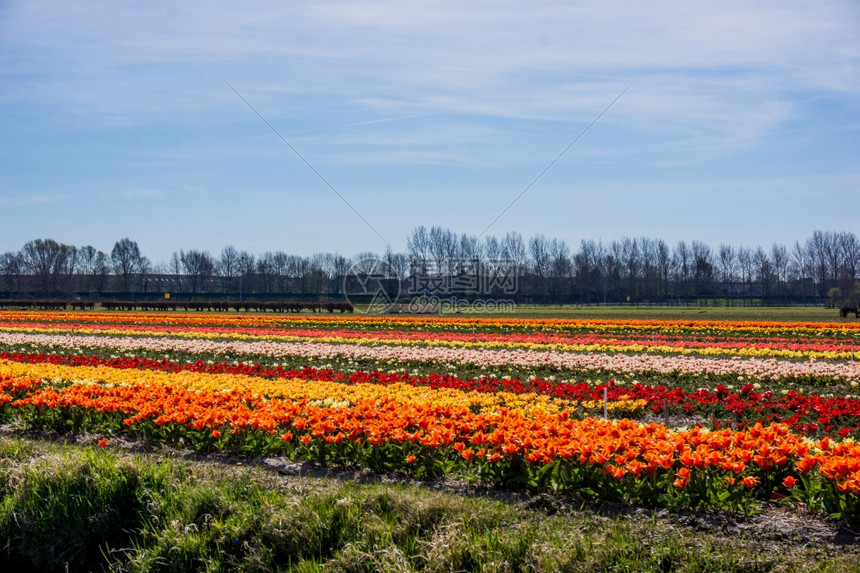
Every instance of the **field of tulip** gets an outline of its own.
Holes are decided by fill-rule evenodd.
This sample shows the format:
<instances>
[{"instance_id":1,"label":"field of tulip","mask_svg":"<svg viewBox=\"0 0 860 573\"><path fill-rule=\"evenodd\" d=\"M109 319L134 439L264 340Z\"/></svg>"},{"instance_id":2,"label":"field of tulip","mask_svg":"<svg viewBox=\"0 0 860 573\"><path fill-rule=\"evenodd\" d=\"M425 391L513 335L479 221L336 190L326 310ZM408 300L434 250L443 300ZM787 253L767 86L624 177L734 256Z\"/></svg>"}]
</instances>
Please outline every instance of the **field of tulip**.
<instances>
[{"instance_id":1,"label":"field of tulip","mask_svg":"<svg viewBox=\"0 0 860 573\"><path fill-rule=\"evenodd\" d=\"M120 437L251 456L282 456L326 466L363 468L421 479L450 476L496 486L542 492L570 492L593 501L662 508L718 508L748 514L767 504L788 504L855 524L860 522L860 405L856 389L860 380L860 323L727 322L473 318L73 312L24 312L0 310L0 415L4 424L64 433L85 431L100 436L103 447Z\"/></svg>"}]
</instances>

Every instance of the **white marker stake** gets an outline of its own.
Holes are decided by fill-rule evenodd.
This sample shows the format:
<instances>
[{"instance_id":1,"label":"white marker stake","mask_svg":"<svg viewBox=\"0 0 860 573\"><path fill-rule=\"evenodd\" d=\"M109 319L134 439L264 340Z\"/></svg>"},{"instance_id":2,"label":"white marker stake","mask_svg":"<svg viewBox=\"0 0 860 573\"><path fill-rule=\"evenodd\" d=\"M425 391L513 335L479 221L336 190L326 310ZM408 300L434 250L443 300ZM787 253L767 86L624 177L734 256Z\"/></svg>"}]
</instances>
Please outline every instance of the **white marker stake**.
<instances>
[{"instance_id":1,"label":"white marker stake","mask_svg":"<svg viewBox=\"0 0 860 573\"><path fill-rule=\"evenodd\" d=\"M603 393L603 402L604 418L608 420L608 408L607 403L608 395L607 388L604 388Z\"/></svg>"}]
</instances>

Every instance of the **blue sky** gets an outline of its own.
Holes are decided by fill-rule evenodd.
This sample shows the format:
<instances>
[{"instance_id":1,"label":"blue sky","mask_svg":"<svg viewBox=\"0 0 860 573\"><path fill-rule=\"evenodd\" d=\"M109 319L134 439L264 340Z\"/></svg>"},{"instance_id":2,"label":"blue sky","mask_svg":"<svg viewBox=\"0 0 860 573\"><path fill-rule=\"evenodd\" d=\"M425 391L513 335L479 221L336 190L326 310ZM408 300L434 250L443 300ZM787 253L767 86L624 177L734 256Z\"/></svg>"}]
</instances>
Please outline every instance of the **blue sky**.
<instances>
[{"instance_id":1,"label":"blue sky","mask_svg":"<svg viewBox=\"0 0 860 573\"><path fill-rule=\"evenodd\" d=\"M227 244L256 253L274 249L302 255L331 251L351 256L361 251L405 250L407 234L418 225L439 226L478 235L633 80L626 94L487 232L499 236L509 231L563 238L575 249L583 238L609 240L629 236L753 246L807 239L814 229L860 232L860 4L854 1L696 2L539 1L523 2L197 2L7 1L0 3L0 252L19 250L28 239L43 238L110 251L115 241L129 236L154 263L166 262L174 250L202 249L217 254ZM373 231L223 82L228 81L373 226Z\"/></svg>"}]
</instances>

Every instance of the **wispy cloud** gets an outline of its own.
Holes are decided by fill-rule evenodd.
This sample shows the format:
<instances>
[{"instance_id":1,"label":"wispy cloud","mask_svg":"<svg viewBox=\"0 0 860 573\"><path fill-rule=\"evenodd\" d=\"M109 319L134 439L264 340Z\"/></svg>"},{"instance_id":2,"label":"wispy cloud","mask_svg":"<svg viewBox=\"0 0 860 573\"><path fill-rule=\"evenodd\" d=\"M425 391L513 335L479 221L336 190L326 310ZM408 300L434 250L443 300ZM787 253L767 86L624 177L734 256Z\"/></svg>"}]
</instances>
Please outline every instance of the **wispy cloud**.
<instances>
[{"instance_id":1,"label":"wispy cloud","mask_svg":"<svg viewBox=\"0 0 860 573\"><path fill-rule=\"evenodd\" d=\"M18 4L7 11L4 44L13 48L27 47L38 60L25 56L11 73L31 68L18 92L41 87L36 97L50 98L50 88L63 85L68 102L78 105L80 110L142 113L224 104L224 99L211 81L218 70L236 71L246 88L279 95L323 92L341 96L388 93L408 103L423 102L421 113L458 110L464 113L496 113L525 118L579 109L589 96L598 98L605 81L652 73L690 79L707 72L765 70L774 76L770 84L859 92L860 71L855 67L860 56L857 15L848 2L818 2L813 11L805 1L758 7L747 3L708 3L666 2L659 6L612 2L581 3L541 2L525 8L519 4L440 2L427 3L365 2L326 2L303 6L258 3L238 11L232 5L192 2L159 6L159 2L106 9L101 3L36 1ZM562 104L542 92L569 91L579 85L583 97ZM539 86L522 80L541 75ZM745 92L723 92L727 99Z\"/></svg>"},{"instance_id":2,"label":"wispy cloud","mask_svg":"<svg viewBox=\"0 0 860 573\"><path fill-rule=\"evenodd\" d=\"M813 178L828 171L855 172L860 94L860 5L854 0L751 2L742 1L633 3L620 0L488 2L366 0L301 3L254 1L241 5L200 1L105 4L97 1L15 0L0 4L0 112L7 144L0 143L1 210L111 195L120 203L137 201L143 209L169 197L191 202L202 197L241 202L241 197L287 190L298 197L316 184L312 175L218 78L223 75L324 175L350 181L350 197L369 196L377 188L410 189L418 176L445 189L476 188L526 184L634 78L638 82L545 178L534 196L564 178L572 184L629 171L628 187L636 188L644 176L685 174L693 182L714 178L713 189L736 169L745 176L789 170ZM247 234L259 233L261 225L247 222ZM137 223L119 213L115 225ZM60 190L29 195L23 189Z\"/></svg>"},{"instance_id":3,"label":"wispy cloud","mask_svg":"<svg viewBox=\"0 0 860 573\"><path fill-rule=\"evenodd\" d=\"M372 125L377 124L394 122L412 119L415 119L429 117L432 115L430 114L413 114L403 116L358 122L348 124L348 127L359 126Z\"/></svg>"},{"instance_id":4,"label":"wispy cloud","mask_svg":"<svg viewBox=\"0 0 860 573\"><path fill-rule=\"evenodd\" d=\"M165 196L166 194L162 189L128 189L120 193L124 199L159 199Z\"/></svg>"},{"instance_id":5,"label":"wispy cloud","mask_svg":"<svg viewBox=\"0 0 860 573\"><path fill-rule=\"evenodd\" d=\"M38 193L32 194L16 194L0 195L0 209L28 206L31 205L45 205L64 202L68 201L71 197L66 194L42 194Z\"/></svg>"}]
</instances>

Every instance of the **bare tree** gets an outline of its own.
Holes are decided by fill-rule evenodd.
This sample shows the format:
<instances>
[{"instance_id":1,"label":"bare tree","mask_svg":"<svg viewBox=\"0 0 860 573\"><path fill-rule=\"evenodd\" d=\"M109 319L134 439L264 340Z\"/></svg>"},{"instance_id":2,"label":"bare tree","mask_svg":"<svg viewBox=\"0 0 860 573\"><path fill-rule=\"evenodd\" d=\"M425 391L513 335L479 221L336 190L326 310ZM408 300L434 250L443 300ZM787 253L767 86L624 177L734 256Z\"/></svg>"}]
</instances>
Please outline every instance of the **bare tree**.
<instances>
[{"instance_id":1,"label":"bare tree","mask_svg":"<svg viewBox=\"0 0 860 573\"><path fill-rule=\"evenodd\" d=\"M641 286L640 295L649 300L658 295L659 287L659 278L657 262L657 244L654 240L644 237L639 240L640 250L640 276Z\"/></svg>"},{"instance_id":2,"label":"bare tree","mask_svg":"<svg viewBox=\"0 0 860 573\"><path fill-rule=\"evenodd\" d=\"M274 291L276 281L274 267L272 260L273 254L270 250L257 257L256 264L255 273L261 289L263 293L270 293Z\"/></svg>"},{"instance_id":3,"label":"bare tree","mask_svg":"<svg viewBox=\"0 0 860 573\"><path fill-rule=\"evenodd\" d=\"M326 292L327 288L328 276L326 270L328 265L326 255L318 253L307 258L307 263L306 280L305 284L308 293L317 294L322 294Z\"/></svg>"},{"instance_id":4,"label":"bare tree","mask_svg":"<svg viewBox=\"0 0 860 573\"><path fill-rule=\"evenodd\" d=\"M295 263L296 255L289 255L281 251L266 251L257 258L256 267L257 278L264 293L285 293L291 290L291 283L296 283L301 280L302 266Z\"/></svg>"},{"instance_id":5,"label":"bare tree","mask_svg":"<svg viewBox=\"0 0 860 573\"><path fill-rule=\"evenodd\" d=\"M457 261L457 268L453 271L456 273L476 273L482 265L483 251L483 246L476 236L463 233L460 237L459 241Z\"/></svg>"},{"instance_id":6,"label":"bare tree","mask_svg":"<svg viewBox=\"0 0 860 573\"><path fill-rule=\"evenodd\" d=\"M458 243L456 235L450 230L438 226L434 226L430 229L429 236L429 250L433 266L433 273L440 275L448 275L453 274L452 266L455 262L458 248Z\"/></svg>"},{"instance_id":7,"label":"bare tree","mask_svg":"<svg viewBox=\"0 0 860 573\"><path fill-rule=\"evenodd\" d=\"M693 273L693 260L691 251L684 241L680 241L674 251L673 256L677 288L677 292L680 296L687 297L690 293L690 284Z\"/></svg>"},{"instance_id":8,"label":"bare tree","mask_svg":"<svg viewBox=\"0 0 860 573\"><path fill-rule=\"evenodd\" d=\"M25 270L35 278L38 291L44 294L48 294L57 290L62 291L65 284L64 278L69 274L69 261L73 262L70 268L74 268L75 247L62 244L50 239L36 239L26 243L21 251L22 262Z\"/></svg>"},{"instance_id":9,"label":"bare tree","mask_svg":"<svg viewBox=\"0 0 860 573\"><path fill-rule=\"evenodd\" d=\"M754 265L752 254L748 248L744 247L738 247L737 256L738 265L741 271L741 279L748 298L751 296L752 281L752 277Z\"/></svg>"},{"instance_id":10,"label":"bare tree","mask_svg":"<svg viewBox=\"0 0 860 573\"><path fill-rule=\"evenodd\" d=\"M291 291L301 293L309 292L308 274L311 268L311 264L310 259L296 255L288 255L286 263L286 273L291 282Z\"/></svg>"},{"instance_id":11,"label":"bare tree","mask_svg":"<svg viewBox=\"0 0 860 573\"><path fill-rule=\"evenodd\" d=\"M502 264L502 247L498 238L493 235L489 235L485 237L482 245L483 259L481 265L487 276L495 276L500 272Z\"/></svg>"},{"instance_id":12,"label":"bare tree","mask_svg":"<svg viewBox=\"0 0 860 573\"><path fill-rule=\"evenodd\" d=\"M105 286L110 269L109 261L107 255L103 252L89 245L78 249L77 266L77 272L82 277L84 289L91 293L96 292L101 293Z\"/></svg>"},{"instance_id":13,"label":"bare tree","mask_svg":"<svg viewBox=\"0 0 860 573\"><path fill-rule=\"evenodd\" d=\"M427 274L431 254L430 249L430 238L426 228L422 225L413 230L412 235L407 238L407 253L410 259L410 264L413 266L421 267L413 271L423 275Z\"/></svg>"},{"instance_id":14,"label":"bare tree","mask_svg":"<svg viewBox=\"0 0 860 573\"><path fill-rule=\"evenodd\" d=\"M500 241L493 235L488 235L484 240L484 245L483 249L486 259L490 261L498 261L502 256L502 247Z\"/></svg>"},{"instance_id":15,"label":"bare tree","mask_svg":"<svg viewBox=\"0 0 860 573\"><path fill-rule=\"evenodd\" d=\"M145 256L142 256L139 262L136 276L137 282L142 292L147 292L150 284L150 279L153 273L153 266L149 258Z\"/></svg>"},{"instance_id":16,"label":"bare tree","mask_svg":"<svg viewBox=\"0 0 860 573\"><path fill-rule=\"evenodd\" d=\"M115 272L121 279L121 284L124 291L132 291L132 281L134 274L139 273L142 261L142 257L137 243L128 238L124 238L116 242L111 252L111 258Z\"/></svg>"},{"instance_id":17,"label":"bare tree","mask_svg":"<svg viewBox=\"0 0 860 573\"><path fill-rule=\"evenodd\" d=\"M255 256L247 251L241 251L238 255L236 261L236 269L239 282L239 297L241 301L245 292L250 292L253 288L253 277L255 269Z\"/></svg>"},{"instance_id":18,"label":"bare tree","mask_svg":"<svg viewBox=\"0 0 860 573\"><path fill-rule=\"evenodd\" d=\"M789 262L789 258L787 249L784 245L773 243L771 250L771 261L773 269L775 288L775 294L778 300L783 294L783 288L787 280Z\"/></svg>"},{"instance_id":19,"label":"bare tree","mask_svg":"<svg viewBox=\"0 0 860 573\"><path fill-rule=\"evenodd\" d=\"M101 252L90 245L87 245L78 249L78 255L76 259L76 273L84 277L88 277L93 271L96 264L97 253Z\"/></svg>"},{"instance_id":20,"label":"bare tree","mask_svg":"<svg viewBox=\"0 0 860 573\"><path fill-rule=\"evenodd\" d=\"M733 285L735 277L735 253L734 249L731 245L721 244L718 251L718 255L720 271L720 278L723 285L723 290L727 297L731 297L733 293Z\"/></svg>"},{"instance_id":21,"label":"bare tree","mask_svg":"<svg viewBox=\"0 0 860 573\"><path fill-rule=\"evenodd\" d=\"M544 281L549 275L550 269L551 255L549 249L549 242L543 234L537 234L529 239L529 253L532 265L532 271L539 282L537 286L543 291Z\"/></svg>"},{"instance_id":22,"label":"bare tree","mask_svg":"<svg viewBox=\"0 0 860 573\"><path fill-rule=\"evenodd\" d=\"M525 244L523 238L519 233L514 231L506 234L502 241L502 248L503 258L509 261L516 276L522 276L526 266L527 260L527 254Z\"/></svg>"},{"instance_id":23,"label":"bare tree","mask_svg":"<svg viewBox=\"0 0 860 573\"><path fill-rule=\"evenodd\" d=\"M755 274L755 278L759 284L759 288L763 304L771 295L774 276L772 263L767 254L761 247L758 247L752 256L753 266Z\"/></svg>"},{"instance_id":24,"label":"bare tree","mask_svg":"<svg viewBox=\"0 0 860 573\"><path fill-rule=\"evenodd\" d=\"M216 271L222 279L222 289L229 290L234 288L234 280L238 272L237 267L238 261L237 261L239 253L232 245L227 245L222 249L217 265Z\"/></svg>"},{"instance_id":25,"label":"bare tree","mask_svg":"<svg viewBox=\"0 0 860 573\"><path fill-rule=\"evenodd\" d=\"M553 238L549 243L549 274L551 295L557 300L563 300L567 292L565 287L568 283L572 275L572 265L569 248L564 240Z\"/></svg>"},{"instance_id":26,"label":"bare tree","mask_svg":"<svg viewBox=\"0 0 860 573\"><path fill-rule=\"evenodd\" d=\"M691 252L693 260L693 270L694 290L697 296L707 296L713 293L713 281L714 277L712 252L709 246L699 241L694 240L691 245Z\"/></svg>"},{"instance_id":27,"label":"bare tree","mask_svg":"<svg viewBox=\"0 0 860 573\"><path fill-rule=\"evenodd\" d=\"M660 284L660 289L657 293L665 296L669 295L669 288L670 280L674 272L674 261L669 246L662 240L656 241L656 260L657 268Z\"/></svg>"},{"instance_id":28,"label":"bare tree","mask_svg":"<svg viewBox=\"0 0 860 573\"><path fill-rule=\"evenodd\" d=\"M173 252L170 260L167 266L168 273L172 275L170 280L171 284L171 290L178 292L182 292L184 285L183 276L184 268L179 253Z\"/></svg>"},{"instance_id":29,"label":"bare tree","mask_svg":"<svg viewBox=\"0 0 860 573\"><path fill-rule=\"evenodd\" d=\"M333 287L335 293L340 293L342 289L345 278L352 264L351 260L339 254L335 253L333 260ZM404 260L407 258L404 254ZM404 274L407 272L405 269Z\"/></svg>"},{"instance_id":30,"label":"bare tree","mask_svg":"<svg viewBox=\"0 0 860 573\"><path fill-rule=\"evenodd\" d=\"M806 242L807 255L810 261L815 277L815 281L818 285L819 291L819 296L823 297L827 295L834 282L829 280L831 273L831 254L835 254L836 250L832 244L832 234L816 230L813 234ZM833 275L839 274L834 270Z\"/></svg>"},{"instance_id":31,"label":"bare tree","mask_svg":"<svg viewBox=\"0 0 860 573\"><path fill-rule=\"evenodd\" d=\"M582 240L580 246L579 252L573 256L574 271L579 292L584 298L584 302L594 302L598 300L600 295L600 286L602 282L601 270L602 266L603 245L592 240Z\"/></svg>"},{"instance_id":32,"label":"bare tree","mask_svg":"<svg viewBox=\"0 0 860 573\"><path fill-rule=\"evenodd\" d=\"M290 256L282 251L276 251L271 258L271 266L276 278L276 292L288 292L289 290L288 269Z\"/></svg>"},{"instance_id":33,"label":"bare tree","mask_svg":"<svg viewBox=\"0 0 860 573\"><path fill-rule=\"evenodd\" d=\"M618 264L621 275L622 283L619 285L624 292L622 296L626 299L631 296L634 301L638 298L639 294L640 262L640 250L637 240L626 237L622 237L621 242L613 241L611 245L611 251Z\"/></svg>"},{"instance_id":34,"label":"bare tree","mask_svg":"<svg viewBox=\"0 0 860 573\"><path fill-rule=\"evenodd\" d=\"M814 295L814 288L812 284L812 277L814 273L812 269L811 261L807 254L807 248L801 243L795 240L791 253L791 257L788 269L790 279L794 286L794 295L804 297Z\"/></svg>"},{"instance_id":35,"label":"bare tree","mask_svg":"<svg viewBox=\"0 0 860 573\"><path fill-rule=\"evenodd\" d=\"M73 284L77 266L78 250L76 246L67 246L67 256L61 264L60 277L60 283L59 287L61 291L66 292L71 288L74 290Z\"/></svg>"},{"instance_id":36,"label":"bare tree","mask_svg":"<svg viewBox=\"0 0 860 573\"><path fill-rule=\"evenodd\" d=\"M551 277L558 279L568 279L572 274L572 264L570 256L570 249L564 240L553 238L549 244L549 252L550 258L549 273Z\"/></svg>"},{"instance_id":37,"label":"bare tree","mask_svg":"<svg viewBox=\"0 0 860 573\"><path fill-rule=\"evenodd\" d=\"M854 234L850 232L837 233L836 240L836 244L838 252L839 267L838 278L838 284L843 298L848 298L851 294L860 269L860 242Z\"/></svg>"},{"instance_id":38,"label":"bare tree","mask_svg":"<svg viewBox=\"0 0 860 573\"><path fill-rule=\"evenodd\" d=\"M285 293L292 291L292 285L300 283L307 265L300 261L301 257L287 254L281 251L267 251L257 258L256 273L262 289L265 293Z\"/></svg>"},{"instance_id":39,"label":"bare tree","mask_svg":"<svg viewBox=\"0 0 860 573\"><path fill-rule=\"evenodd\" d=\"M407 276L409 272L409 258L404 254L394 252L390 245L387 245L383 256L383 260L390 268L395 276L400 280L404 280Z\"/></svg>"},{"instance_id":40,"label":"bare tree","mask_svg":"<svg viewBox=\"0 0 860 573\"><path fill-rule=\"evenodd\" d=\"M215 262L208 251L189 250L188 252L180 251L180 259L186 276L190 282L191 292L196 293L200 292L203 285L213 276L215 269Z\"/></svg>"},{"instance_id":41,"label":"bare tree","mask_svg":"<svg viewBox=\"0 0 860 573\"><path fill-rule=\"evenodd\" d=\"M613 254L609 248L604 250L600 259L601 265L601 269L600 273L603 293L603 303L608 302L608 295L613 287L617 288L620 283L621 265L618 259ZM616 293L618 296L620 293Z\"/></svg>"},{"instance_id":42,"label":"bare tree","mask_svg":"<svg viewBox=\"0 0 860 573\"><path fill-rule=\"evenodd\" d=\"M20 253L9 252L0 255L0 273L4 278L4 285L6 289L15 292L21 291L21 278L25 272L23 259Z\"/></svg>"}]
</instances>

